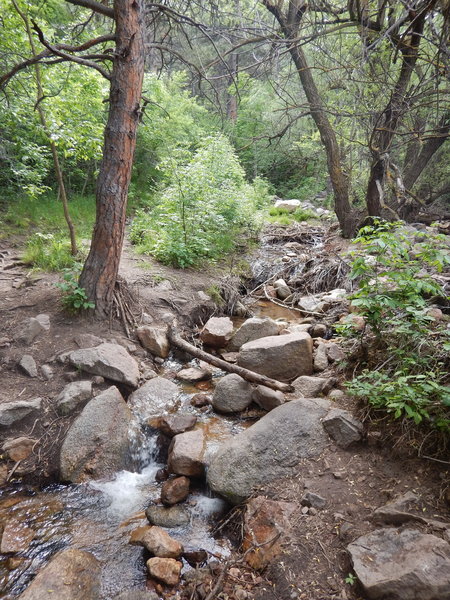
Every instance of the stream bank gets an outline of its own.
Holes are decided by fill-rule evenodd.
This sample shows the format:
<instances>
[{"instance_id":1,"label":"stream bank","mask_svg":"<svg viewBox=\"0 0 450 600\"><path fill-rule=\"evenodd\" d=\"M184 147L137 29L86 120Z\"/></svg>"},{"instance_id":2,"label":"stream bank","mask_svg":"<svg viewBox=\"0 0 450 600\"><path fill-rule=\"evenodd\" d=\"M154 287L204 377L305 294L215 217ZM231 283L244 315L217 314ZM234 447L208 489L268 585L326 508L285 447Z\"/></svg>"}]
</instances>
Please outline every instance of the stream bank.
<instances>
[{"instance_id":1,"label":"stream bank","mask_svg":"<svg viewBox=\"0 0 450 600\"><path fill-rule=\"evenodd\" d=\"M90 552L101 564L101 584L96 597L109 600L131 587L143 591L149 584L159 597L207 598L223 574L221 585L214 597L269 599L276 598L353 599L366 597L358 585L344 582L352 572L347 545L377 528L374 510L412 490L417 497L402 511L414 515L429 515L431 520L448 521L446 498L448 471L444 465L396 455L383 442L380 428L372 427L357 442L345 449L328 437L317 455L295 460L289 476L272 483L268 480L259 483L245 517L240 507L224 518L224 503L205 489L202 479L191 478L191 495L179 506L189 511L189 527L168 528L169 535L192 550L209 550L207 565L192 570L185 561L181 585L169 589L147 579L143 549L127 543L132 531L149 523L142 511L150 505L160 506L161 484L154 476L167 463L168 439L161 445L156 422L137 428L144 433L146 442L132 445L140 450L131 457L135 470L126 470L107 481L42 487L36 485L33 469L39 460L46 461L47 480L58 477L60 446L83 406L79 406L69 419L57 413L55 401L67 381L92 380L94 401L114 383L100 374L87 374L56 358L80 345L85 347L89 338L93 348L104 342L118 344L138 363L140 389L156 379L155 374L168 383L158 394L159 399L176 384L172 412L196 416L195 431L202 430L212 453L220 446L278 411L266 412L252 402L241 412L227 416L216 412L210 405L213 389L224 373L213 369L208 379L193 383L180 382L176 376L182 368L209 370L207 366L177 353L165 359L148 353L135 341L128 340L117 331L96 330L96 324L71 320L61 313L48 280L41 280L24 289L25 314L6 310L7 321L3 368L6 382L14 381L15 396L4 400L42 398L40 420L34 413L5 430L5 437L27 436L37 442L28 458L16 461L4 456L10 481L2 489L2 522L21 522L24 549L3 554L3 598L15 598L58 552L68 548ZM266 285L261 299L248 308L258 317L270 317L277 322L277 336L291 335L289 327L300 333L315 333L314 361L320 345L332 345L330 324L342 310L341 301L327 300L332 305L321 318L277 305L276 290ZM142 291L142 296L159 293L162 309L145 312L152 320L144 326L163 330L164 313L193 315L186 286L167 279ZM283 524L283 542L267 564L244 561L224 535L226 531L252 555L264 555L265 546L250 515L259 513L267 511L266 519ZM338 408L354 411L355 407L338 386L340 375L327 357L325 369L303 376L302 385L315 385L313 395ZM50 330L43 329L30 344L17 343L15 333L25 321L50 312ZM298 256L305 248L277 246L278 257L265 259L286 277L287 258L300 263ZM32 355L40 370L37 378L20 373L16 366L24 352ZM336 289L310 273L309 296ZM404 519L416 529L443 536L433 524L409 517ZM125 382L115 382L130 406L138 406L142 416L141 403L132 401L133 392ZM308 243L317 252L329 253L331 240ZM285 407L310 395L297 391L285 398ZM192 294L207 305L209 300L198 296L210 286L204 280L202 289L192 289ZM53 371L53 377L45 380L41 367L48 364ZM304 498L308 493L322 498L317 507ZM285 431L279 420L270 428L275 434ZM195 406L190 402L201 393L205 406ZM218 522L219 538L212 536L209 527ZM145 422L161 415L145 414ZM241 316L234 324L234 330L244 322ZM34 538L24 548L31 529ZM283 443L270 443L279 452ZM291 464L291 458L284 455L280 459ZM308 291L301 289L301 297L308 297ZM250 530L257 538L245 538ZM262 284L255 279L252 288ZM285 244L301 242L290 239ZM269 278L265 271L262 283Z\"/></svg>"}]
</instances>

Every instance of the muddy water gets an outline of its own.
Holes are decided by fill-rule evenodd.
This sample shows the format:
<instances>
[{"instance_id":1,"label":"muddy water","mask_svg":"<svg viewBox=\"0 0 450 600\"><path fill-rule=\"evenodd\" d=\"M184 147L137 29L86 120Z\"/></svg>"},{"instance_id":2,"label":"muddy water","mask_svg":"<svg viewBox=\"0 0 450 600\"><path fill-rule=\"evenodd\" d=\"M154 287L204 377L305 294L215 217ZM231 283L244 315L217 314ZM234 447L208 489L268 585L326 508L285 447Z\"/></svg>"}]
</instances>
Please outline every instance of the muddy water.
<instances>
[{"instance_id":1,"label":"muddy water","mask_svg":"<svg viewBox=\"0 0 450 600\"><path fill-rule=\"evenodd\" d=\"M142 548L129 545L128 540L133 529L148 523L143 510L160 497L160 484L155 482L156 471L165 465L157 460L161 454L155 430L149 428L144 443L137 445L130 433L130 447L139 449L134 458L136 472L123 471L118 473L112 481L95 481L79 485L57 485L41 491L21 486L11 486L0 495L0 522L12 520L17 523L17 533L23 524L34 532L33 541L24 551L9 555L0 555L0 598L11 599L18 597L38 572L57 551L70 547L92 552L102 563L102 592L99 600L110 600L118 593L131 587L145 587L146 571ZM188 549L204 549L225 557L230 551L227 541L213 539L210 530L227 509L226 502L213 496L199 483L192 491L185 505L190 512L190 522L187 526L167 530ZM190 385L180 385L179 409L196 414L199 427L204 428L207 439L207 452L213 452L222 441L249 425L252 421L218 417L209 409L204 413L190 405L190 398L200 390ZM182 364L170 358L163 367L162 374L179 370ZM218 371L213 376L224 375Z\"/></svg>"}]
</instances>

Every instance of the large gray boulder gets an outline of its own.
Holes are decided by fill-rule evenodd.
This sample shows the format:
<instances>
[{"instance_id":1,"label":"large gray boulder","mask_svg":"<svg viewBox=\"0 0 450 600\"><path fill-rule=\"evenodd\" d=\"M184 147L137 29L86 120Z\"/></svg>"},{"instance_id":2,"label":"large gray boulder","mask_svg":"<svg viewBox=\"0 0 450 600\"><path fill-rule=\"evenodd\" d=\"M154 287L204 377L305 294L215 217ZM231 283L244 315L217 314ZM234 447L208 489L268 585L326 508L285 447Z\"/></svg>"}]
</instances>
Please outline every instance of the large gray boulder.
<instances>
[{"instance_id":1,"label":"large gray boulder","mask_svg":"<svg viewBox=\"0 0 450 600\"><path fill-rule=\"evenodd\" d=\"M207 477L210 488L234 504L238 504L250 496L255 488L267 482L294 474L296 466L301 459L318 456L327 445L328 439L323 429L321 422L329 407L328 401L321 399L298 399L282 405L274 409L249 428L222 444L210 461Z\"/></svg>"},{"instance_id":2,"label":"large gray boulder","mask_svg":"<svg viewBox=\"0 0 450 600\"><path fill-rule=\"evenodd\" d=\"M38 573L29 586L20 596L20 600L42 600L50 597L60 600L98 600L100 593L101 564L91 553L75 549L69 549L59 553Z\"/></svg>"},{"instance_id":3,"label":"large gray boulder","mask_svg":"<svg viewBox=\"0 0 450 600\"><path fill-rule=\"evenodd\" d=\"M175 383L167 379L158 376L151 379L130 395L128 401L128 405L135 416L136 416L142 424L152 418L162 416L172 411L176 405L179 393L179 388Z\"/></svg>"},{"instance_id":4,"label":"large gray boulder","mask_svg":"<svg viewBox=\"0 0 450 600\"><path fill-rule=\"evenodd\" d=\"M31 413L35 411L39 411L41 408L42 398L33 398L35 399L23 400L18 400L4 403L0 403L0 426L8 426L23 419Z\"/></svg>"},{"instance_id":5,"label":"large gray boulder","mask_svg":"<svg viewBox=\"0 0 450 600\"><path fill-rule=\"evenodd\" d=\"M228 345L228 349L231 351L238 350L244 344L251 341L265 337L278 335L279 331L279 324L271 318L265 318L253 317L246 320L236 332L231 339Z\"/></svg>"},{"instance_id":6,"label":"large gray boulder","mask_svg":"<svg viewBox=\"0 0 450 600\"><path fill-rule=\"evenodd\" d=\"M393 600L450 600L450 545L441 538L413 529L386 528L376 530L369 534L359 538L348 546L354 569L367 595L370 600L386 599Z\"/></svg>"},{"instance_id":7,"label":"large gray boulder","mask_svg":"<svg viewBox=\"0 0 450 600\"><path fill-rule=\"evenodd\" d=\"M66 360L76 367L88 373L101 376L116 382L124 383L132 387L137 387L139 379L139 369L138 364L134 358L128 353L126 349L117 344L103 343L96 347L92 348L85 348L73 351L67 354Z\"/></svg>"},{"instance_id":8,"label":"large gray boulder","mask_svg":"<svg viewBox=\"0 0 450 600\"><path fill-rule=\"evenodd\" d=\"M246 343L240 349L238 360L239 365L252 371L280 381L289 381L299 376L312 374L312 357L313 343L310 335L306 332L300 333L266 337Z\"/></svg>"},{"instance_id":9,"label":"large gray boulder","mask_svg":"<svg viewBox=\"0 0 450 600\"><path fill-rule=\"evenodd\" d=\"M253 390L252 385L236 374L229 374L222 378L217 384L215 388L212 401L212 405L215 411L226 414L233 413L245 410L251 403Z\"/></svg>"},{"instance_id":10,"label":"large gray boulder","mask_svg":"<svg viewBox=\"0 0 450 600\"><path fill-rule=\"evenodd\" d=\"M116 471L126 468L128 464L128 451L129 445L128 432L131 419L131 413L125 401L116 387L112 386L90 401L70 428L61 448L60 463L61 480L78 483L90 479L96 479L113 475Z\"/></svg>"}]
</instances>

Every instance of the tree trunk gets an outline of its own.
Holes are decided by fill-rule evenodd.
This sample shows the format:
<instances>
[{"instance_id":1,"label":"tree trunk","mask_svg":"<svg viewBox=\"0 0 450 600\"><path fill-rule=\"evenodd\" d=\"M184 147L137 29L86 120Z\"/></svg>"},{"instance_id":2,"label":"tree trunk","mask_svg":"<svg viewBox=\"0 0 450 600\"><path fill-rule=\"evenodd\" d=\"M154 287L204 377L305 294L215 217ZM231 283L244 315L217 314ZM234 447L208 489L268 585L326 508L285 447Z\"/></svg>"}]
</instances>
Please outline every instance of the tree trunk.
<instances>
[{"instance_id":1,"label":"tree trunk","mask_svg":"<svg viewBox=\"0 0 450 600\"><path fill-rule=\"evenodd\" d=\"M111 80L109 114L105 131L103 157L97 182L96 197L96 221L89 254L80 277L79 285L85 289L88 299L95 303L95 313L100 317L106 317L110 312L124 238L127 198L136 141L136 133L140 115L140 102L144 70L144 50L142 28L141 4L139 0L114 0L114 15L116 26L116 46Z\"/></svg>"}]
</instances>

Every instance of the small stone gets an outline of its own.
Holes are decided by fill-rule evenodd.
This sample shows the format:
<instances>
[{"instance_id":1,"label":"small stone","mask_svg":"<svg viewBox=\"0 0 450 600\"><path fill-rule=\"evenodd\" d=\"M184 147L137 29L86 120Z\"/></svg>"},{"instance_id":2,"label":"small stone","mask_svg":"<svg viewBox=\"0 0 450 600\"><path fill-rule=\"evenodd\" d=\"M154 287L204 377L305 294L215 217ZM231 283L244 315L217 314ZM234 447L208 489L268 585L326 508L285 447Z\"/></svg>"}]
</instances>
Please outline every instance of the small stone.
<instances>
[{"instance_id":1,"label":"small stone","mask_svg":"<svg viewBox=\"0 0 450 600\"><path fill-rule=\"evenodd\" d=\"M225 360L225 361L233 364L236 363L238 358L239 354L238 352L225 352L221 354L222 359Z\"/></svg>"},{"instance_id":2,"label":"small stone","mask_svg":"<svg viewBox=\"0 0 450 600\"><path fill-rule=\"evenodd\" d=\"M363 427L362 423L353 417L351 413L347 411L338 409L331 409L322 422L323 426L339 447L346 448L362 439Z\"/></svg>"},{"instance_id":3,"label":"small stone","mask_svg":"<svg viewBox=\"0 0 450 600\"><path fill-rule=\"evenodd\" d=\"M208 553L202 549L197 550L184 550L182 556L188 563L188 564L194 568L205 563L208 558Z\"/></svg>"},{"instance_id":4,"label":"small stone","mask_svg":"<svg viewBox=\"0 0 450 600\"><path fill-rule=\"evenodd\" d=\"M160 327L145 325L137 328L136 333L143 347L150 351L154 355L161 358L167 358L170 351L170 343L168 337L168 329L167 325Z\"/></svg>"},{"instance_id":5,"label":"small stone","mask_svg":"<svg viewBox=\"0 0 450 600\"><path fill-rule=\"evenodd\" d=\"M314 338L323 338L326 336L327 332L327 327L326 325L322 323L318 323L318 324L312 326L309 331L310 335Z\"/></svg>"},{"instance_id":6,"label":"small stone","mask_svg":"<svg viewBox=\"0 0 450 600\"><path fill-rule=\"evenodd\" d=\"M169 477L169 473L167 469L168 468L162 468L157 470L155 477L155 481L160 482L166 481Z\"/></svg>"},{"instance_id":7,"label":"small stone","mask_svg":"<svg viewBox=\"0 0 450 600\"><path fill-rule=\"evenodd\" d=\"M177 558L181 555L183 548L181 544L166 533L166 531L160 527L156 526L143 526L133 531L130 538L129 543L133 545L140 545L146 548L152 555L162 558Z\"/></svg>"},{"instance_id":8,"label":"small stone","mask_svg":"<svg viewBox=\"0 0 450 600\"><path fill-rule=\"evenodd\" d=\"M41 372L43 377L46 381L50 381L53 377L54 376L53 371L50 365L45 364L41 366Z\"/></svg>"},{"instance_id":9,"label":"small stone","mask_svg":"<svg viewBox=\"0 0 450 600\"><path fill-rule=\"evenodd\" d=\"M202 393L198 393L193 396L190 401L191 405L199 408L204 407L206 407L210 405L212 401L212 397L208 394Z\"/></svg>"},{"instance_id":10,"label":"small stone","mask_svg":"<svg viewBox=\"0 0 450 600\"><path fill-rule=\"evenodd\" d=\"M173 438L169 450L168 467L170 472L187 476L198 477L204 475L204 463L205 443L203 430L193 430L177 435Z\"/></svg>"},{"instance_id":11,"label":"small stone","mask_svg":"<svg viewBox=\"0 0 450 600\"><path fill-rule=\"evenodd\" d=\"M308 515L309 514L313 516L317 515L318 514L318 510L317 509L313 507L309 507Z\"/></svg>"},{"instance_id":12,"label":"small stone","mask_svg":"<svg viewBox=\"0 0 450 600\"><path fill-rule=\"evenodd\" d=\"M301 510L301 513L305 515L308 514L309 510L309 508L305 506L303 506Z\"/></svg>"},{"instance_id":13,"label":"small stone","mask_svg":"<svg viewBox=\"0 0 450 600\"><path fill-rule=\"evenodd\" d=\"M7 453L10 459L16 462L21 461L27 459L30 455L34 446L37 444L37 440L32 438L24 437L20 437L10 440L6 440L2 447L2 451Z\"/></svg>"},{"instance_id":14,"label":"small stone","mask_svg":"<svg viewBox=\"0 0 450 600\"><path fill-rule=\"evenodd\" d=\"M190 521L190 515L185 506L180 506L176 505L169 507L151 505L145 511L148 521L153 525L168 528L174 528L187 525Z\"/></svg>"},{"instance_id":15,"label":"small stone","mask_svg":"<svg viewBox=\"0 0 450 600\"><path fill-rule=\"evenodd\" d=\"M163 483L161 490L161 500L164 505L173 505L183 501L187 498L189 494L190 481L186 476L176 477L177 478L170 479Z\"/></svg>"},{"instance_id":16,"label":"small stone","mask_svg":"<svg viewBox=\"0 0 450 600\"><path fill-rule=\"evenodd\" d=\"M30 400L19 400L0 404L0 425L7 426L11 425L16 422L21 420L30 414L31 412L40 410L41 408L42 398L35 398Z\"/></svg>"},{"instance_id":17,"label":"small stone","mask_svg":"<svg viewBox=\"0 0 450 600\"><path fill-rule=\"evenodd\" d=\"M284 300L289 297L292 293L291 289L289 287L283 278L278 280L273 283L275 284L273 284L277 294L277 297L282 300Z\"/></svg>"},{"instance_id":18,"label":"small stone","mask_svg":"<svg viewBox=\"0 0 450 600\"><path fill-rule=\"evenodd\" d=\"M157 377L157 372L154 370L150 368L148 368L143 371L141 378L143 381L147 381Z\"/></svg>"},{"instance_id":19,"label":"small stone","mask_svg":"<svg viewBox=\"0 0 450 600\"><path fill-rule=\"evenodd\" d=\"M160 420L159 427L163 433L169 437L173 437L179 434L191 429L195 426L197 419L196 415L186 414L176 414L163 417Z\"/></svg>"},{"instance_id":20,"label":"small stone","mask_svg":"<svg viewBox=\"0 0 450 600\"><path fill-rule=\"evenodd\" d=\"M150 575L169 586L173 587L179 583L182 567L182 563L173 559L167 558L159 558L155 557L148 560L146 564Z\"/></svg>"},{"instance_id":21,"label":"small stone","mask_svg":"<svg viewBox=\"0 0 450 600\"><path fill-rule=\"evenodd\" d=\"M105 383L105 378L99 375L95 375L97 376L92 377L92 383L96 385L101 385Z\"/></svg>"},{"instance_id":22,"label":"small stone","mask_svg":"<svg viewBox=\"0 0 450 600\"><path fill-rule=\"evenodd\" d=\"M317 348L314 357L314 371L322 371L326 370L328 366L327 347L324 343L320 343Z\"/></svg>"},{"instance_id":23,"label":"small stone","mask_svg":"<svg viewBox=\"0 0 450 600\"><path fill-rule=\"evenodd\" d=\"M74 341L79 348L90 348L95 347L103 343L104 340L92 334L88 333L82 333L75 336Z\"/></svg>"},{"instance_id":24,"label":"small stone","mask_svg":"<svg viewBox=\"0 0 450 600\"><path fill-rule=\"evenodd\" d=\"M205 369L199 369L194 367L190 367L192 368L183 369L177 372L176 378L182 381L185 381L195 383L199 381L202 381L211 379L212 375L210 371Z\"/></svg>"},{"instance_id":25,"label":"small stone","mask_svg":"<svg viewBox=\"0 0 450 600\"><path fill-rule=\"evenodd\" d=\"M22 356L21 360L19 362L19 366L22 371L27 375L32 378L38 377L38 372L36 363L34 359L31 355L26 354Z\"/></svg>"},{"instance_id":26,"label":"small stone","mask_svg":"<svg viewBox=\"0 0 450 600\"><path fill-rule=\"evenodd\" d=\"M237 374L229 374L224 377L217 383L212 400L212 405L215 411L226 414L238 412L245 410L251 403L253 390L251 384L246 381Z\"/></svg>"},{"instance_id":27,"label":"small stone","mask_svg":"<svg viewBox=\"0 0 450 600\"><path fill-rule=\"evenodd\" d=\"M345 393L341 390L337 389L332 389L328 395L328 398L335 400L340 399L345 397Z\"/></svg>"},{"instance_id":28,"label":"small stone","mask_svg":"<svg viewBox=\"0 0 450 600\"><path fill-rule=\"evenodd\" d=\"M12 571L18 568L23 564L26 559L24 557L16 556L10 556L7 561L6 565L8 570Z\"/></svg>"},{"instance_id":29,"label":"small stone","mask_svg":"<svg viewBox=\"0 0 450 600\"><path fill-rule=\"evenodd\" d=\"M48 315L42 314L36 317L32 317L26 320L22 325L16 335L15 338L18 342L28 346L32 344L37 337L42 333L50 329L50 320Z\"/></svg>"},{"instance_id":30,"label":"small stone","mask_svg":"<svg viewBox=\"0 0 450 600\"><path fill-rule=\"evenodd\" d=\"M326 502L325 498L324 498L319 495L312 492L307 492L300 501L302 506L312 507L316 509L322 509L326 506Z\"/></svg>"},{"instance_id":31,"label":"small stone","mask_svg":"<svg viewBox=\"0 0 450 600\"><path fill-rule=\"evenodd\" d=\"M92 382L89 380L83 380L81 381L70 382L60 393L55 400L57 413L65 417L70 414L79 407L81 407L92 397Z\"/></svg>"},{"instance_id":32,"label":"small stone","mask_svg":"<svg viewBox=\"0 0 450 600\"><path fill-rule=\"evenodd\" d=\"M212 317L206 323L200 335L200 337L204 344L217 348L222 348L226 346L232 335L234 327L232 321L227 317Z\"/></svg>"},{"instance_id":33,"label":"small stone","mask_svg":"<svg viewBox=\"0 0 450 600\"><path fill-rule=\"evenodd\" d=\"M292 384L296 392L307 398L314 398L320 396L324 391L328 387L330 378L325 378L314 376L301 376L294 380Z\"/></svg>"},{"instance_id":34,"label":"small stone","mask_svg":"<svg viewBox=\"0 0 450 600\"><path fill-rule=\"evenodd\" d=\"M264 410L269 411L284 403L285 400L284 395L281 391L274 390L262 385L258 385L254 390L252 394L252 400L257 404Z\"/></svg>"},{"instance_id":35,"label":"small stone","mask_svg":"<svg viewBox=\"0 0 450 600\"><path fill-rule=\"evenodd\" d=\"M330 342L329 342L326 347L326 353L329 360L329 361L333 363L342 361L345 357L345 353L344 352L336 343Z\"/></svg>"}]
</instances>

